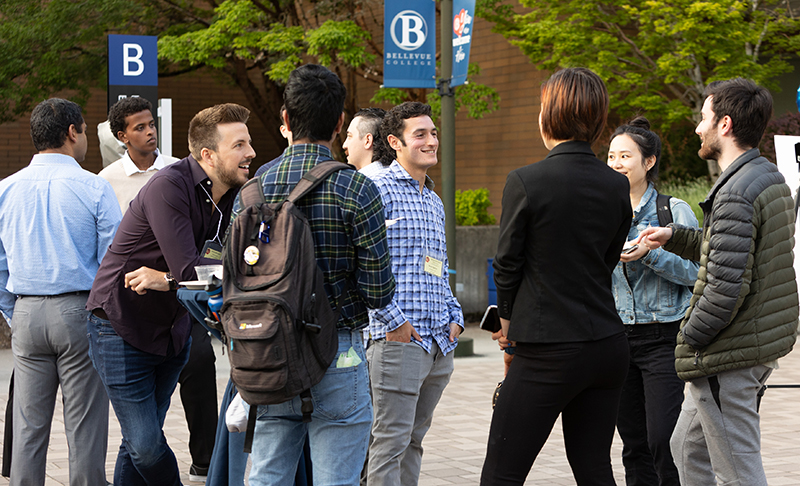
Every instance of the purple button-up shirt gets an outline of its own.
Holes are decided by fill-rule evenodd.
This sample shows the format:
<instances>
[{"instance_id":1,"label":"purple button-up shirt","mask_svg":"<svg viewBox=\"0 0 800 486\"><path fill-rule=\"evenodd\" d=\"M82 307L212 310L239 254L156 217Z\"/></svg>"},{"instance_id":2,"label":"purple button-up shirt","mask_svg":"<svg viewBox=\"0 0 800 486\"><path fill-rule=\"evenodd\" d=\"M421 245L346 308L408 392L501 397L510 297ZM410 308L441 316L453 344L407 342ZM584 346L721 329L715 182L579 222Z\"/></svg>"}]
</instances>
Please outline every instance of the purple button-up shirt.
<instances>
[{"instance_id":1,"label":"purple button-up shirt","mask_svg":"<svg viewBox=\"0 0 800 486\"><path fill-rule=\"evenodd\" d=\"M238 189L231 189L220 199L218 212L211 200L212 182L194 158L189 156L164 168L151 178L134 199L124 216L112 244L102 262L87 302L87 310L103 308L117 334L131 345L145 352L165 356L171 339L176 353L182 349L190 334L191 322L185 310L178 302L174 291L164 292L151 290L142 296L124 286L124 275L143 266L172 274L179 281L194 279L194 266L216 262L201 258L200 252L206 240L223 237L229 223L232 204Z\"/></svg>"}]
</instances>

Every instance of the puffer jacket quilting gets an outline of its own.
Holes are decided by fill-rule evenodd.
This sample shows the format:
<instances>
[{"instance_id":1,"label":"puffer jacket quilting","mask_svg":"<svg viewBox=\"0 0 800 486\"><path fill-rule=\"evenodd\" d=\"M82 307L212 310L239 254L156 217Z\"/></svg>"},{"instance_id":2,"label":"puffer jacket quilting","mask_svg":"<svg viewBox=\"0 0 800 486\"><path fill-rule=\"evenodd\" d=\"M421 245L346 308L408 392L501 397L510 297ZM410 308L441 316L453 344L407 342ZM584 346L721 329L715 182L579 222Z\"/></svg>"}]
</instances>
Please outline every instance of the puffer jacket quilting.
<instances>
[{"instance_id":1,"label":"puffer jacket quilting","mask_svg":"<svg viewBox=\"0 0 800 486\"><path fill-rule=\"evenodd\" d=\"M789 353L796 339L798 320L798 298L792 252L794 241L794 204L788 187L775 165L761 157L757 149L752 149L738 158L719 179L701 206L704 211L703 230L697 230L673 225L673 237L664 248L686 258L697 258L700 263L697 283L677 340L676 355L676 369L681 379L690 380L724 371L749 367L773 361Z\"/></svg>"}]
</instances>

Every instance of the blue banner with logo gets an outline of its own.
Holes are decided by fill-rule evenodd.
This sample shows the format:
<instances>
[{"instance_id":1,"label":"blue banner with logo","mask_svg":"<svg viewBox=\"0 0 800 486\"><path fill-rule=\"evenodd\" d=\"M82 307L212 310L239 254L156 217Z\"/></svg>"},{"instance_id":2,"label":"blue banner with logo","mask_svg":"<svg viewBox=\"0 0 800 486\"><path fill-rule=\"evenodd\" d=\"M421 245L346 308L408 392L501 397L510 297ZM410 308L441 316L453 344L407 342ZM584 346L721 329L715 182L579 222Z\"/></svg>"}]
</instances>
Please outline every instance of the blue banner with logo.
<instances>
[{"instance_id":1,"label":"blue banner with logo","mask_svg":"<svg viewBox=\"0 0 800 486\"><path fill-rule=\"evenodd\" d=\"M435 0L386 0L384 10L384 87L405 88L436 88L436 47Z\"/></svg>"},{"instance_id":2,"label":"blue banner with logo","mask_svg":"<svg viewBox=\"0 0 800 486\"><path fill-rule=\"evenodd\" d=\"M451 86L453 87L461 85L465 83L467 78L470 50L474 24L473 19L475 11L475 0L453 0L453 42L452 46L453 52L452 77Z\"/></svg>"}]
</instances>

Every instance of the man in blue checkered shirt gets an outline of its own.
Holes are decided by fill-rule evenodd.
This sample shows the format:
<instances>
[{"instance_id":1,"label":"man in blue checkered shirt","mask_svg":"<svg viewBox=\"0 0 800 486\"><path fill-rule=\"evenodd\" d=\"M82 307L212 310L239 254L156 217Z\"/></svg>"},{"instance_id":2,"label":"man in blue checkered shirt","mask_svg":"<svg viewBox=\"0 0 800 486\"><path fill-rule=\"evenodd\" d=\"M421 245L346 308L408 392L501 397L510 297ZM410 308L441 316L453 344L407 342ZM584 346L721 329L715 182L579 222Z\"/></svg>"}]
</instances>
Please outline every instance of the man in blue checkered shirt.
<instances>
[{"instance_id":1,"label":"man in blue checkered shirt","mask_svg":"<svg viewBox=\"0 0 800 486\"><path fill-rule=\"evenodd\" d=\"M464 324L462 310L449 287L445 230L445 216L442 201L433 191L433 184L426 171L437 163L438 133L432 120L430 106L416 102L406 102L390 110L382 122L381 133L397 160L374 179L383 200L392 267L397 286L393 301L386 307L370 311L370 331L373 342L367 351L374 409L373 438L369 450L367 485L415 485L419 478L422 452L421 441L431 425L433 412L453 371L453 353Z\"/></svg>"}]
</instances>

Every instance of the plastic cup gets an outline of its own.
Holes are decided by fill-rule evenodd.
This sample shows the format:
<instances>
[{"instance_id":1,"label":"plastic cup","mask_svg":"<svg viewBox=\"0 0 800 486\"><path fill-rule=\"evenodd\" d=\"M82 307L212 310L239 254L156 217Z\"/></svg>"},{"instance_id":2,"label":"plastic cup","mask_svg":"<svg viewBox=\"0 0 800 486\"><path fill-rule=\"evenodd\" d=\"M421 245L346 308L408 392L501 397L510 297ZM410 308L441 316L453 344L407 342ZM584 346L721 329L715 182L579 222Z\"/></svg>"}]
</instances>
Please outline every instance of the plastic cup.
<instances>
[{"instance_id":1,"label":"plastic cup","mask_svg":"<svg viewBox=\"0 0 800 486\"><path fill-rule=\"evenodd\" d=\"M222 279L223 271L223 265L204 265L200 266L196 266L195 269L197 275L197 279L200 281L209 282L212 276L212 275L216 275L218 279Z\"/></svg>"}]
</instances>

